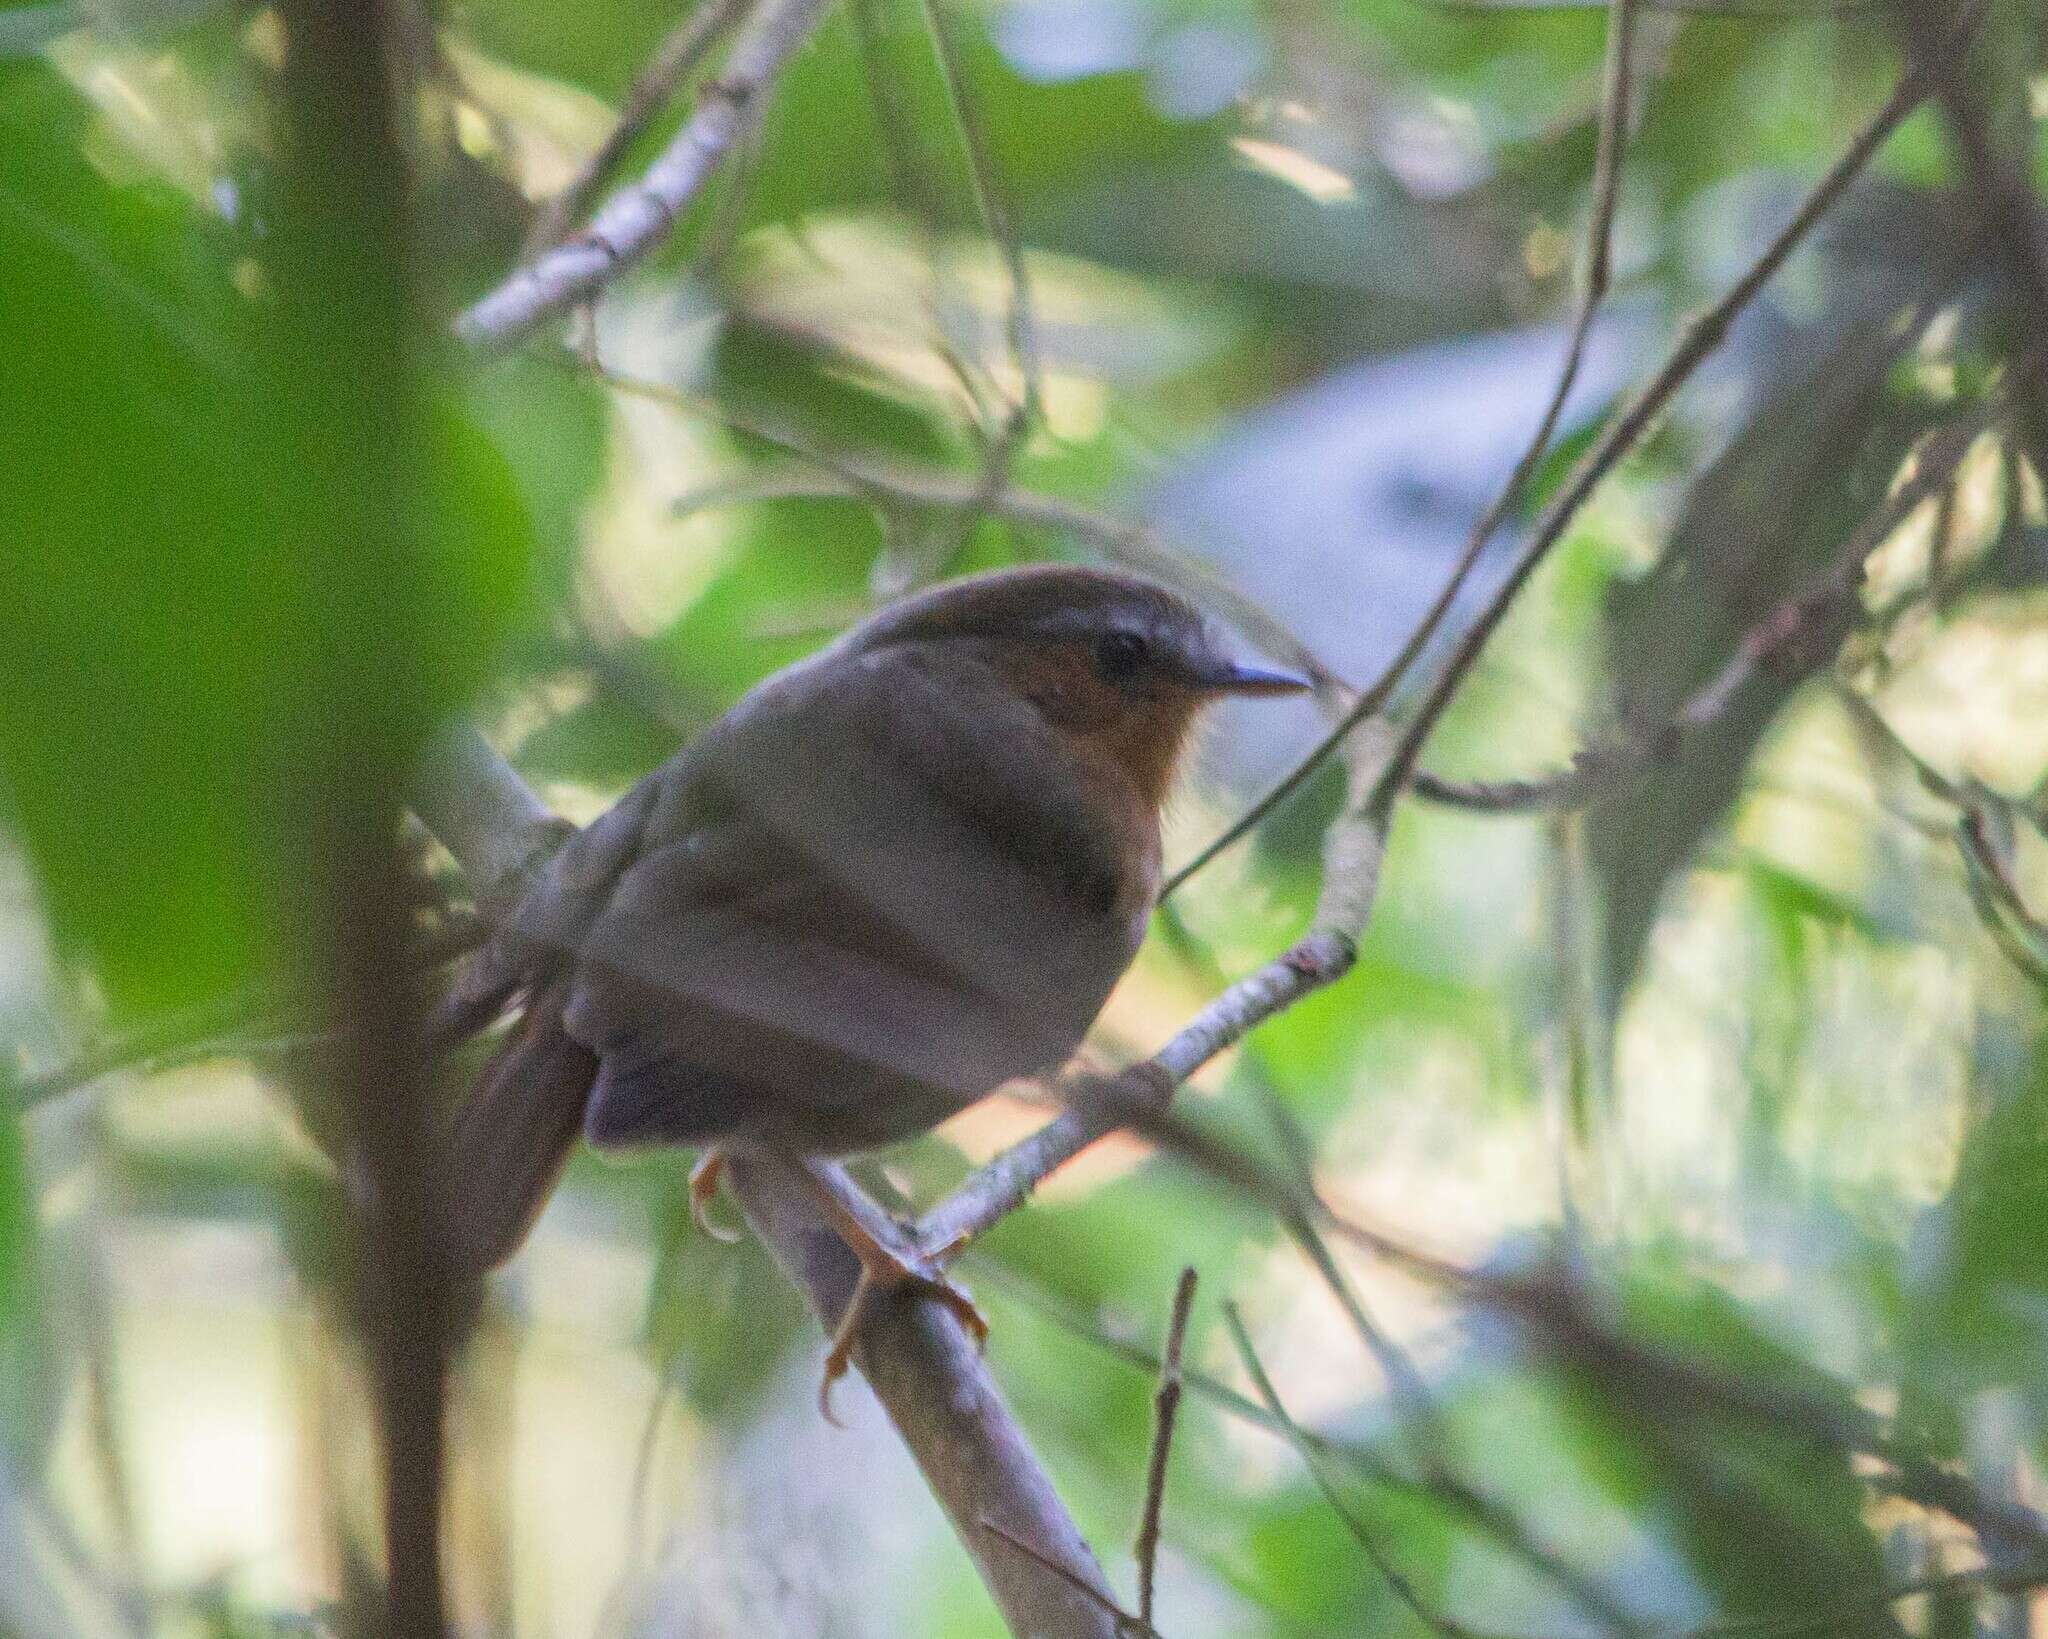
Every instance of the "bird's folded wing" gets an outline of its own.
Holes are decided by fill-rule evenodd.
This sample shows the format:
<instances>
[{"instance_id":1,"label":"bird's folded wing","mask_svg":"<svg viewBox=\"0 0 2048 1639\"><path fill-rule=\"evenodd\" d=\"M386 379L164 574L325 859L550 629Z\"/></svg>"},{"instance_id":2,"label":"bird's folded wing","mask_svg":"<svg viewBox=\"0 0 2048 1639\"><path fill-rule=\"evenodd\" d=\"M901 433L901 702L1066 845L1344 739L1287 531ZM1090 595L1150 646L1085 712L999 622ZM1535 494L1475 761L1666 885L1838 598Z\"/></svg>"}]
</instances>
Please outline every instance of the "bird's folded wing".
<instances>
[{"instance_id":1,"label":"bird's folded wing","mask_svg":"<svg viewBox=\"0 0 2048 1639\"><path fill-rule=\"evenodd\" d=\"M906 1083L949 1092L963 1104L1005 1079L1065 1057L1101 998L1067 981L1072 907L989 828L989 808L1008 794L950 788L924 772L947 761L950 735L988 732L988 704L950 699L884 664L835 669L829 690L806 691L804 677L757 700L698 746L687 788L673 784L652 806L633 855L586 930L566 1018L570 1032L602 1055L622 1097L630 1086L652 1107L665 1072L677 1097L714 1104L733 1089L822 1108L859 1102ZM1112 977L1129 953L1106 946L1101 957ZM1057 997L1080 992L1082 1010Z\"/></svg>"}]
</instances>

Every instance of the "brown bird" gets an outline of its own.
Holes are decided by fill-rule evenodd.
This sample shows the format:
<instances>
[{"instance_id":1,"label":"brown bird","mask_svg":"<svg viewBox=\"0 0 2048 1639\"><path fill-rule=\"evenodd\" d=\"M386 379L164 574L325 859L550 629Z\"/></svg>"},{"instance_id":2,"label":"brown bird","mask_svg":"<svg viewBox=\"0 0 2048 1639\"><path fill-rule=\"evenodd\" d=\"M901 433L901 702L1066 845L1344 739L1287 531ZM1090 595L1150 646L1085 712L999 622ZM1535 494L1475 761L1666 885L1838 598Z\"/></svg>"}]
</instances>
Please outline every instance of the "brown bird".
<instances>
[{"instance_id":1,"label":"brown bird","mask_svg":"<svg viewBox=\"0 0 2048 1639\"><path fill-rule=\"evenodd\" d=\"M692 1180L697 1204L715 1187L720 1146L755 1144L793 1156L840 1155L911 1138L1017 1076L1056 1069L1074 1052L1141 944L1160 884L1159 814L1199 709L1223 695L1295 693L1304 681L1234 663L1203 616L1174 592L1127 574L1043 565L954 581L883 610L816 655L772 677L560 850L500 934L471 964L440 1018L442 1041L475 1033L515 1006L524 1014L456 1119L451 1166L457 1256L477 1270L502 1261L522 1240L580 1135L602 1152L662 1144L706 1149ZM875 1283L923 1279L848 1225L838 1225ZM828 1358L828 1380L843 1370L854 1327L850 1317Z\"/></svg>"}]
</instances>

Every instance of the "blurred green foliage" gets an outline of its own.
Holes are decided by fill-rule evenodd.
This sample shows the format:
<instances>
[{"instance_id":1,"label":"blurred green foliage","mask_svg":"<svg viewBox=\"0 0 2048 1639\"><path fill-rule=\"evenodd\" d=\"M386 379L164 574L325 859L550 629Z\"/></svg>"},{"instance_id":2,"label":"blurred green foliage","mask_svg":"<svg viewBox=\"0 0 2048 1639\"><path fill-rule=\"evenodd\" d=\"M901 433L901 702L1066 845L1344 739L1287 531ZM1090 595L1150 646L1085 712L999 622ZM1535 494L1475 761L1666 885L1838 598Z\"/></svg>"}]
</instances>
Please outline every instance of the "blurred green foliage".
<instances>
[{"instance_id":1,"label":"blurred green foliage","mask_svg":"<svg viewBox=\"0 0 2048 1639\"><path fill-rule=\"evenodd\" d=\"M673 239L583 320L487 365L457 355L443 321L517 259L526 209L591 153L677 8L475 0L398 34L412 191L399 245L348 233L283 136L278 18L263 6L101 3L0 11L0 511L1 1090L26 1108L0 1128L0 1539L0 1633L325 1631L360 1580L376 1521L361 1377L337 1287L339 1179L292 1112L322 1060L321 905L304 878L329 804L385 801L433 722L474 715L560 810L583 821L766 674L813 649L900 581L1104 546L945 499L986 480L1158 529L1280 616L1354 683L1375 674L1538 418L1557 356L1519 331L1570 313L1600 110L1600 8L1042 0L950 8L968 97L1029 268L1041 420L1011 449L1000 428L1029 371L1008 346L1012 297L921 8L877 0L830 15ZM1887 1493L1878 1459L1799 1421L1804 1408L1872 1414L1987 1498L2033 1505L2048 1452L2048 1092L2035 906L2048 906L2044 507L2035 473L1999 438L1872 557L1863 602L1701 732L1569 821L1403 806L1356 972L1265 1027L1190 1098L1200 1117L1272 1160L1297 1123L1345 1209L1489 1271L1569 1270L1612 1337L1743 1389L1763 1414L1341 1252L1397 1359L1358 1334L1271 1219L1131 1142L1105 1145L974 1251L998 1375L1119 1587L1140 1502L1157 1336L1178 1267L1201 1270L1190 1401L1167 1494L1162 1632L1279 1635L1444 1632L2025 1632L2032 1605L1969 1585L1891 1604L1873 1593L2015 1550ZM693 1233L677 1164L577 1161L530 1248L494 1289L461 1374L449 1492L455 1605L475 1631L992 1635L997 1620L902 1455L860 1406L845 1436L814 1416L815 1331L762 1252ZM1873 514L1923 434L2003 392L2014 323L1958 222L1942 123L1923 109L1594 502L1511 617L1426 759L1450 776L1534 778L1668 717ZM1742 15L1643 14L1637 101L1615 227L1614 353L1523 501L1527 520L1679 323L1737 276L1891 85L1898 59L1882 7ZM1306 926L1335 785L1325 778L1187 888L1102 1026L1103 1058L1148 1049ZM1221 726L1167 836L1183 859L1313 737ZM2040 149L2040 8L2001 0L1975 80L2003 140ZM1227 1296L1362 1529L1409 1584L1404 1600L1262 1416L1214 1314ZM881 1165L887 1182L927 1202L1036 1116L1002 1101ZM1178 515L1159 497L1244 461L1261 474L1243 517ZM676 131L685 94L626 151L630 176ZM1960 803L1998 839L1991 866L1958 848ZM460 888L424 853L422 899ZM1409 1360L1435 1411L1389 1386Z\"/></svg>"}]
</instances>

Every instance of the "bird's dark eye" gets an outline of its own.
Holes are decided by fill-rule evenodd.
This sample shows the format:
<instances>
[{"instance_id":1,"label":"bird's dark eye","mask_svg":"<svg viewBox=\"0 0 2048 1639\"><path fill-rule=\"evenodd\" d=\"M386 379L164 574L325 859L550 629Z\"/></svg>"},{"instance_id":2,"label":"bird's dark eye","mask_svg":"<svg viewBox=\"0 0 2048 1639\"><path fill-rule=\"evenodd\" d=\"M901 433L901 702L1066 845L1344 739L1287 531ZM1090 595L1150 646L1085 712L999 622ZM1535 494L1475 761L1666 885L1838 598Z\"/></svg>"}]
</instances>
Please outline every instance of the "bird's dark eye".
<instances>
[{"instance_id":1,"label":"bird's dark eye","mask_svg":"<svg viewBox=\"0 0 2048 1639\"><path fill-rule=\"evenodd\" d=\"M1120 681L1133 675L1150 657L1150 645L1144 637L1130 631L1113 631L1101 637L1095 645L1095 657L1098 668L1105 677L1113 681Z\"/></svg>"}]
</instances>

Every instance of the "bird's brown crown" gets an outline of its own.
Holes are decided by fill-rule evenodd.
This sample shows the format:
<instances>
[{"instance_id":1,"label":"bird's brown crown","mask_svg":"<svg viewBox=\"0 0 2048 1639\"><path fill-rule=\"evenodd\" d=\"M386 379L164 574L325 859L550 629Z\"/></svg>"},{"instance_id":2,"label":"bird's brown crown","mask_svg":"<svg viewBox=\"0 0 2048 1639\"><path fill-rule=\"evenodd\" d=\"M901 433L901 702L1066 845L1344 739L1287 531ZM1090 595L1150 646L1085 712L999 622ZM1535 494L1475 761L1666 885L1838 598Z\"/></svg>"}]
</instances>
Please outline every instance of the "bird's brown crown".
<instances>
[{"instance_id":1,"label":"bird's brown crown","mask_svg":"<svg viewBox=\"0 0 2048 1639\"><path fill-rule=\"evenodd\" d=\"M1197 711L1224 693L1288 693L1306 686L1298 679L1237 665L1229 658L1212 626L1190 602L1164 586L1131 575L1077 566L1041 565L986 574L938 586L885 611L850 636L853 649L871 651L904 644L966 645L1083 751L1127 775L1153 812L1163 802Z\"/></svg>"}]
</instances>

